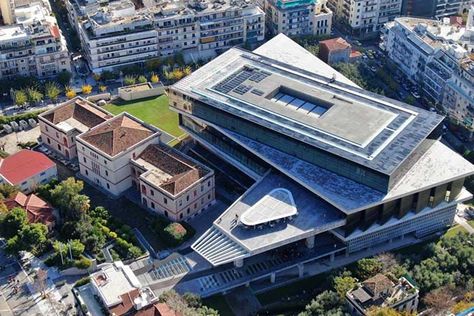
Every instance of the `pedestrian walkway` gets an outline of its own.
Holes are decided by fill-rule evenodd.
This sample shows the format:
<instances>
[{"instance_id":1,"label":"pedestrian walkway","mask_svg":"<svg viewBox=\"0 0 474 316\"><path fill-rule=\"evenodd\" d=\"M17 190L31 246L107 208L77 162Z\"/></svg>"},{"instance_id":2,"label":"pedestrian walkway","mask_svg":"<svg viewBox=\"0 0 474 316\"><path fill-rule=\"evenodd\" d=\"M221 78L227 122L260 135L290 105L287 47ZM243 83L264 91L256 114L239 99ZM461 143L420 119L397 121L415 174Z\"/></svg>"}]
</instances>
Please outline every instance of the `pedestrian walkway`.
<instances>
[{"instance_id":1,"label":"pedestrian walkway","mask_svg":"<svg viewBox=\"0 0 474 316\"><path fill-rule=\"evenodd\" d=\"M152 272L155 280L161 280L188 273L191 269L191 268L184 257L177 257L158 267Z\"/></svg>"},{"instance_id":2,"label":"pedestrian walkway","mask_svg":"<svg viewBox=\"0 0 474 316\"><path fill-rule=\"evenodd\" d=\"M474 234L474 228L463 218L456 215L455 218L455 222L457 223L467 230L470 234Z\"/></svg>"}]
</instances>

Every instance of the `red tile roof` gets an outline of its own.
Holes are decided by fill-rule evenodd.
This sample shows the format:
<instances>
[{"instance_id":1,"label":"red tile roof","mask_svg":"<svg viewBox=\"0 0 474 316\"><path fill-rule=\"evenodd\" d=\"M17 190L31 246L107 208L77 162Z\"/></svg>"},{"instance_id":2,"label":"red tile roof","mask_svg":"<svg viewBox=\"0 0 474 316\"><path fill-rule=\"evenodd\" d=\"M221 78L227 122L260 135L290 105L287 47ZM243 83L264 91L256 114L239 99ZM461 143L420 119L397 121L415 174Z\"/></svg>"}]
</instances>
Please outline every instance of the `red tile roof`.
<instances>
[{"instance_id":1,"label":"red tile roof","mask_svg":"<svg viewBox=\"0 0 474 316\"><path fill-rule=\"evenodd\" d=\"M112 115L100 108L96 106L92 103L79 97L77 97L51 110L46 112L40 116L54 124L59 124L59 123L71 118L75 119L89 128L91 128L97 125L102 123L108 119L112 117Z\"/></svg>"},{"instance_id":2,"label":"red tile roof","mask_svg":"<svg viewBox=\"0 0 474 316\"><path fill-rule=\"evenodd\" d=\"M31 223L40 223L44 224L49 227L50 225L55 223L55 218L53 214L53 208L46 202L37 196L33 194L27 196L21 192L18 192L14 197L6 199L4 201L5 206L10 210L16 207L20 207L26 210L27 212L28 221Z\"/></svg>"},{"instance_id":3,"label":"red tile roof","mask_svg":"<svg viewBox=\"0 0 474 316\"><path fill-rule=\"evenodd\" d=\"M135 315L136 316L182 316L182 314L173 310L165 303L158 303L151 306L149 306L143 309L138 311Z\"/></svg>"},{"instance_id":4,"label":"red tile roof","mask_svg":"<svg viewBox=\"0 0 474 316\"><path fill-rule=\"evenodd\" d=\"M150 129L140 122L135 119L124 114L118 116L103 123L99 126L81 135L80 138L102 151L111 156L115 156L121 152L126 150L157 132Z\"/></svg>"},{"instance_id":5,"label":"red tile roof","mask_svg":"<svg viewBox=\"0 0 474 316\"><path fill-rule=\"evenodd\" d=\"M148 146L138 157L137 159L142 159L157 168L169 174L172 177L160 183L153 183L158 186L159 186L173 195L180 193L192 184L209 173L209 171L196 163L183 154L163 145L154 144Z\"/></svg>"},{"instance_id":6,"label":"red tile roof","mask_svg":"<svg viewBox=\"0 0 474 316\"><path fill-rule=\"evenodd\" d=\"M319 44L326 47L329 51L336 50L343 50L351 47L351 45L342 38L340 36L339 38L335 38L323 41L320 41Z\"/></svg>"},{"instance_id":7,"label":"red tile roof","mask_svg":"<svg viewBox=\"0 0 474 316\"><path fill-rule=\"evenodd\" d=\"M0 159L0 174L13 185L19 185L24 181L34 176L55 166L55 163L43 154L35 151L24 149L4 159Z\"/></svg>"},{"instance_id":8,"label":"red tile roof","mask_svg":"<svg viewBox=\"0 0 474 316\"><path fill-rule=\"evenodd\" d=\"M110 314L114 316L117 316L128 315L135 310L133 302L138 297L140 293L139 289L135 289L131 291L122 295L121 296L122 302L116 305L109 309Z\"/></svg>"}]
</instances>

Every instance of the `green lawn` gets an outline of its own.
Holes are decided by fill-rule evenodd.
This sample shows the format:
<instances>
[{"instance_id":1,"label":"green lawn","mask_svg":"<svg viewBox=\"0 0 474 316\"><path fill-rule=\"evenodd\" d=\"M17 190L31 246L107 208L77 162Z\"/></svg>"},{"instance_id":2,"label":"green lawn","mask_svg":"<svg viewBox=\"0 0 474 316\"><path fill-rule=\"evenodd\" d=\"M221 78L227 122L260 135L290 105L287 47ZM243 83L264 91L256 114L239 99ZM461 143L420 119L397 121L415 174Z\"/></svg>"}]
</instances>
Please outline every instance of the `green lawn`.
<instances>
[{"instance_id":1,"label":"green lawn","mask_svg":"<svg viewBox=\"0 0 474 316\"><path fill-rule=\"evenodd\" d=\"M185 133L178 127L178 117L177 113L171 111L168 106L168 97L165 95L160 95L162 96L130 101L117 101L111 104L104 106L104 108L115 115L126 112L140 119L165 131L173 136L178 137Z\"/></svg>"},{"instance_id":2,"label":"green lawn","mask_svg":"<svg viewBox=\"0 0 474 316\"><path fill-rule=\"evenodd\" d=\"M463 227L459 225L455 225L446 232L444 236L447 237L452 237L456 235L457 233L462 232L467 232L467 230Z\"/></svg>"},{"instance_id":3,"label":"green lawn","mask_svg":"<svg viewBox=\"0 0 474 316\"><path fill-rule=\"evenodd\" d=\"M470 226L474 228L474 218L473 220L469 220L468 223Z\"/></svg>"}]
</instances>

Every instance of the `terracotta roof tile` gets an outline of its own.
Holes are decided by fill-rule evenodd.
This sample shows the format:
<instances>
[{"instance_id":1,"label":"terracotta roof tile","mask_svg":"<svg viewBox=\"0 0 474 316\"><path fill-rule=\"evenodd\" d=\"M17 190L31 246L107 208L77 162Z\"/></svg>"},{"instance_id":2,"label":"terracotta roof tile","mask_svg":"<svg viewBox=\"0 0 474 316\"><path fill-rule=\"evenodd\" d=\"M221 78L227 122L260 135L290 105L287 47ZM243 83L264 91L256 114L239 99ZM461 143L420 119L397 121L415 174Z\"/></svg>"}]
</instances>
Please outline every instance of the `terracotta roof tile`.
<instances>
[{"instance_id":1,"label":"terracotta roof tile","mask_svg":"<svg viewBox=\"0 0 474 316\"><path fill-rule=\"evenodd\" d=\"M27 196L21 192L18 192L14 197L6 199L4 201L5 206L10 210L16 207L20 207L26 210L29 223L41 223L47 226L55 222L55 218L53 212L53 208L46 202L34 194Z\"/></svg>"},{"instance_id":2,"label":"terracotta roof tile","mask_svg":"<svg viewBox=\"0 0 474 316\"><path fill-rule=\"evenodd\" d=\"M114 156L121 152L126 150L143 140L154 134L155 132L132 118L124 114L122 114L103 123L94 129L87 132L81 135L80 138L109 155Z\"/></svg>"},{"instance_id":3,"label":"terracotta roof tile","mask_svg":"<svg viewBox=\"0 0 474 316\"><path fill-rule=\"evenodd\" d=\"M371 292L374 297L379 297L380 293L384 292L393 288L393 283L389 278L382 274L378 274L368 279L363 282L363 286L368 290Z\"/></svg>"},{"instance_id":4,"label":"terracotta roof tile","mask_svg":"<svg viewBox=\"0 0 474 316\"><path fill-rule=\"evenodd\" d=\"M154 144L155 145L149 145L136 159L140 158L154 166L158 169L164 171L171 176L171 178L162 183L155 184L174 195L176 195L207 174L209 171L191 160L183 154L176 151L166 146Z\"/></svg>"},{"instance_id":5,"label":"terracotta roof tile","mask_svg":"<svg viewBox=\"0 0 474 316\"><path fill-rule=\"evenodd\" d=\"M18 185L32 177L55 166L55 163L42 153L30 150L24 149L4 159L0 159L0 174L13 185Z\"/></svg>"},{"instance_id":6,"label":"terracotta roof tile","mask_svg":"<svg viewBox=\"0 0 474 316\"><path fill-rule=\"evenodd\" d=\"M182 316L182 314L173 310L165 303L158 303L151 306L150 306L136 312L135 316Z\"/></svg>"},{"instance_id":7,"label":"terracotta roof tile","mask_svg":"<svg viewBox=\"0 0 474 316\"><path fill-rule=\"evenodd\" d=\"M69 101L63 105L56 108L51 111L49 111L41 116L54 124L57 124L66 120L70 118L73 118L88 127L91 128L102 123L113 116L89 102L79 97L77 97Z\"/></svg>"},{"instance_id":8,"label":"terracotta roof tile","mask_svg":"<svg viewBox=\"0 0 474 316\"><path fill-rule=\"evenodd\" d=\"M326 46L329 51L336 50L341 50L346 49L351 47L351 45L346 41L343 38L339 37L340 38L327 39L329 40L321 41L318 43L321 45Z\"/></svg>"}]
</instances>

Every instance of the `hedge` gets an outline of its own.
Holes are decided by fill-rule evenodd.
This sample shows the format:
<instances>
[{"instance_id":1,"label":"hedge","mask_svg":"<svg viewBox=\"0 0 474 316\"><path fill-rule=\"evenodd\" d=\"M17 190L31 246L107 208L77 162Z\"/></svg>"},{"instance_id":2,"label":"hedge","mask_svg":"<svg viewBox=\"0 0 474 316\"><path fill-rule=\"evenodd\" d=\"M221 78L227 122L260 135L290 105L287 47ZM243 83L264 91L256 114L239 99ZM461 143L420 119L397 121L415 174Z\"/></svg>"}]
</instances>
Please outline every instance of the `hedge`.
<instances>
[{"instance_id":1,"label":"hedge","mask_svg":"<svg viewBox=\"0 0 474 316\"><path fill-rule=\"evenodd\" d=\"M45 111L46 110L38 110L40 111L36 111L28 112L24 113L10 116L1 116L0 114L0 124L8 124L13 121L26 120L31 119L29 118L37 119L38 115Z\"/></svg>"},{"instance_id":2,"label":"hedge","mask_svg":"<svg viewBox=\"0 0 474 316\"><path fill-rule=\"evenodd\" d=\"M86 276L88 277L84 277L80 279L75 283L74 287L79 287L84 285L90 283L90 277Z\"/></svg>"}]
</instances>

